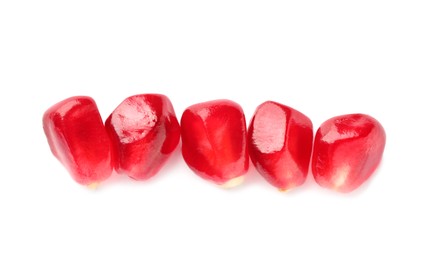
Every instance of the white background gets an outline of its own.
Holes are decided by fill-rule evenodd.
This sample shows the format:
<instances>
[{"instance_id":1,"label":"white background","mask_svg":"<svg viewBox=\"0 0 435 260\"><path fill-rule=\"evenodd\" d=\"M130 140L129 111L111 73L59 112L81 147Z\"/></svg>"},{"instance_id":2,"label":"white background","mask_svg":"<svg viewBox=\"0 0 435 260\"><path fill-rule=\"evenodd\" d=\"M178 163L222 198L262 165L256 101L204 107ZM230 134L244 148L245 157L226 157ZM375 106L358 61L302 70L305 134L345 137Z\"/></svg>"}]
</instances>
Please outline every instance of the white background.
<instances>
[{"instance_id":1,"label":"white background","mask_svg":"<svg viewBox=\"0 0 435 260\"><path fill-rule=\"evenodd\" d=\"M222 1L15 1L1 0L0 5L0 83L1 99L0 158L2 169L0 176L0 259L206 259L288 259L396 259L435 259L435 226L434 117L434 95L429 92L435 85L435 10L433 1ZM188 169L181 157L179 148L159 174L147 182L135 182L124 176L113 176L94 192L76 184L51 154L42 129L42 116L45 110L56 102L73 95L88 95L95 98L104 120L125 97L141 93L164 93L172 100L178 116L191 104L218 98L232 99L243 106L248 122L258 104L266 100L274 100L296 108L310 117L316 129L325 120L336 115L358 112L370 114L382 123L387 133L387 143L382 165L369 181L354 193L343 195L320 188L310 175L304 186L289 193L280 193L267 183L251 167L245 184L233 190L223 190L199 178Z\"/></svg>"}]
</instances>

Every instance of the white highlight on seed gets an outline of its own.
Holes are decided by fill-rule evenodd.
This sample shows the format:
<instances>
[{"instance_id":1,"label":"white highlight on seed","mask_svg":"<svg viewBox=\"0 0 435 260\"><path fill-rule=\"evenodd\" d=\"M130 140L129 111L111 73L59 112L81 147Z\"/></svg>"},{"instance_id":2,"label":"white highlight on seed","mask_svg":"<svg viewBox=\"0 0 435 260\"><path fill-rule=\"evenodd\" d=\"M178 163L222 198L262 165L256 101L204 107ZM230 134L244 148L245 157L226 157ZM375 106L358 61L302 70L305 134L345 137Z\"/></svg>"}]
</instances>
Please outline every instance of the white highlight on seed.
<instances>
[{"instance_id":1,"label":"white highlight on seed","mask_svg":"<svg viewBox=\"0 0 435 260\"><path fill-rule=\"evenodd\" d=\"M333 143L338 140L347 139L349 139L358 136L358 133L357 133L353 131L341 132L339 133L337 128L334 124L329 130L327 134L322 137L322 141L329 143Z\"/></svg>"},{"instance_id":2,"label":"white highlight on seed","mask_svg":"<svg viewBox=\"0 0 435 260\"><path fill-rule=\"evenodd\" d=\"M267 104L263 106L263 108L258 110L256 116L254 123L253 139L254 143L259 150L263 153L271 153L279 151L283 148L285 142L286 124L286 116L283 110L274 104Z\"/></svg>"},{"instance_id":3,"label":"white highlight on seed","mask_svg":"<svg viewBox=\"0 0 435 260\"><path fill-rule=\"evenodd\" d=\"M145 137L148 133L156 124L157 120L157 116L154 110L148 105L144 99L136 97L132 97L134 98L129 99L121 106L116 109L112 116L112 123L116 132L120 139L121 143L131 143L135 141L139 140Z\"/></svg>"},{"instance_id":4,"label":"white highlight on seed","mask_svg":"<svg viewBox=\"0 0 435 260\"><path fill-rule=\"evenodd\" d=\"M57 112L61 117L65 117L67 113L69 113L71 109L75 106L80 105L80 102L76 100L72 100L62 105L57 111Z\"/></svg>"}]
</instances>

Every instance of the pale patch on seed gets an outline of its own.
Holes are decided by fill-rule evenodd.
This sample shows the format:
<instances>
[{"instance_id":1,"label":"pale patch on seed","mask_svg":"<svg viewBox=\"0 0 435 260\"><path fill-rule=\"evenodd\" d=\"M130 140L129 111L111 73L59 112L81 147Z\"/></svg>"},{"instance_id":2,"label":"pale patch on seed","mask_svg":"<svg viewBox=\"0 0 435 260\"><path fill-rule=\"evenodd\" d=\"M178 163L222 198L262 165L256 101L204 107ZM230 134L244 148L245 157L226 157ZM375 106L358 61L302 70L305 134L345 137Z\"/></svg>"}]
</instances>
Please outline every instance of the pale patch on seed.
<instances>
[{"instance_id":1,"label":"pale patch on seed","mask_svg":"<svg viewBox=\"0 0 435 260\"><path fill-rule=\"evenodd\" d=\"M338 169L336 171L333 176L334 176L333 182L334 186L335 189L339 189L346 183L348 175L349 175L350 171L350 166L346 164L345 165Z\"/></svg>"},{"instance_id":2,"label":"pale patch on seed","mask_svg":"<svg viewBox=\"0 0 435 260\"><path fill-rule=\"evenodd\" d=\"M244 180L244 176L240 176L235 178L234 178L228 181L221 185L219 186L226 189L227 189L235 187L241 184Z\"/></svg>"}]
</instances>

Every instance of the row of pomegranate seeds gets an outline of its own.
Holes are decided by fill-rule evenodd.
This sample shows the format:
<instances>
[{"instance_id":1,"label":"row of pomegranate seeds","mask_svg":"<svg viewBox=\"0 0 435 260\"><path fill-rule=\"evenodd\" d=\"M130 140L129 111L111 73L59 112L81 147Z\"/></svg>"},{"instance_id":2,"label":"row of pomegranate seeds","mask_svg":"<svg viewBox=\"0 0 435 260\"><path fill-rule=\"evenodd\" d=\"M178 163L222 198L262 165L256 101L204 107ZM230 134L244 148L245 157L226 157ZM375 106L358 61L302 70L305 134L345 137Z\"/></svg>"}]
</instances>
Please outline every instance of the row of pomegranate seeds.
<instances>
[{"instance_id":1,"label":"row of pomegranate seeds","mask_svg":"<svg viewBox=\"0 0 435 260\"><path fill-rule=\"evenodd\" d=\"M342 192L350 192L358 187L371 176L380 162L387 137L380 123L370 116L362 114L353 114L338 116L325 121L315 135L313 152L313 128L311 120L299 111L279 103L268 101L258 106L247 130L243 110L237 103L227 100L217 100L192 105L185 110L181 119L181 127L177 120L172 104L166 96L157 94L143 94L126 98L103 123L94 99L84 96L71 97L56 104L47 110L43 117L43 126L52 153L67 169L75 181L83 185L93 186L109 177L114 169L136 180L145 180L155 175L178 145L181 136L183 157L188 166L198 175L219 185L230 187L241 182L249 167L249 156L260 174L271 184L281 190L288 190L303 184L308 173L310 160L313 176L319 185Z\"/></svg>"}]
</instances>

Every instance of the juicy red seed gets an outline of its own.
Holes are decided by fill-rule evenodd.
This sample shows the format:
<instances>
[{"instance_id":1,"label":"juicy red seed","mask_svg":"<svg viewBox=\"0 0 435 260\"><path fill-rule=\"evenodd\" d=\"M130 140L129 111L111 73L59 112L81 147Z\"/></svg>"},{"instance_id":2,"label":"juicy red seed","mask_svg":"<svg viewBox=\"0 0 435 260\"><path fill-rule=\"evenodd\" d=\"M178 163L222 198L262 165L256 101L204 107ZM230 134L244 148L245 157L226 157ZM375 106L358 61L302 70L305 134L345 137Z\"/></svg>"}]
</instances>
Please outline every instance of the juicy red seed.
<instances>
[{"instance_id":1,"label":"juicy red seed","mask_svg":"<svg viewBox=\"0 0 435 260\"><path fill-rule=\"evenodd\" d=\"M281 190L285 190L302 185L305 181L308 172L309 162L311 155L313 136L313 129L311 120L305 115L294 109L279 103L268 101L257 107L256 111L251 121L248 132L248 144L250 157L258 172L271 184Z\"/></svg>"},{"instance_id":2,"label":"juicy red seed","mask_svg":"<svg viewBox=\"0 0 435 260\"><path fill-rule=\"evenodd\" d=\"M184 112L181 119L182 155L185 161L190 168L198 175L217 184L223 184L235 178L243 175L247 172L249 164L247 151L246 132L246 124L244 114L242 109L237 103L227 100L216 100L193 105L187 108Z\"/></svg>"},{"instance_id":3,"label":"juicy red seed","mask_svg":"<svg viewBox=\"0 0 435 260\"><path fill-rule=\"evenodd\" d=\"M315 139L312 161L312 172L317 183L321 186L343 192L349 192L355 190L371 176L377 167L381 160L386 141L386 134L381 124L375 119L367 115L361 114L350 114L332 118L324 122L317 131Z\"/></svg>"},{"instance_id":4,"label":"juicy red seed","mask_svg":"<svg viewBox=\"0 0 435 260\"><path fill-rule=\"evenodd\" d=\"M67 168L74 180L81 184L86 185L100 182L108 178L112 172L111 149L111 144L106 132L98 109L93 99L89 97L81 96L68 98L54 105L46 111L43 117L43 127L51 150L55 157Z\"/></svg>"},{"instance_id":5,"label":"juicy red seed","mask_svg":"<svg viewBox=\"0 0 435 260\"><path fill-rule=\"evenodd\" d=\"M141 180L147 179L155 175L161 168L178 145L180 138L180 128L172 105L170 101L166 96L157 94L144 94L132 96L124 100L112 113L106 121L106 128L115 149L114 156L114 163L116 171L120 173L124 173L134 179Z\"/></svg>"}]
</instances>

